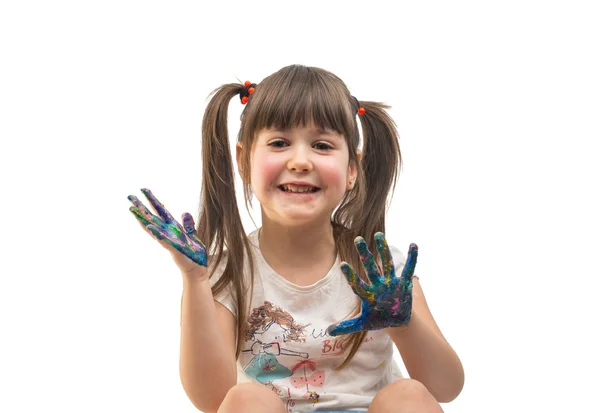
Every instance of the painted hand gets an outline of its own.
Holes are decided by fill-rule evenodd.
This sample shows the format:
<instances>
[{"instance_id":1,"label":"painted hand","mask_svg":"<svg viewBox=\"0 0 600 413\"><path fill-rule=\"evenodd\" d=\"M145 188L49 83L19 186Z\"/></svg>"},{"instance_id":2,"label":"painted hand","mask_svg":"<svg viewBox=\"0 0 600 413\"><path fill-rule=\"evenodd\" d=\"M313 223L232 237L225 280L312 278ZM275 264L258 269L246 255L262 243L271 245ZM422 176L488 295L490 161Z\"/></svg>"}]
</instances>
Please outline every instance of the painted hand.
<instances>
[{"instance_id":1,"label":"painted hand","mask_svg":"<svg viewBox=\"0 0 600 413\"><path fill-rule=\"evenodd\" d=\"M410 245L406 264L400 277L395 277L395 268L391 254L383 233L379 232L374 236L379 254L382 262L384 275L382 277L376 263L363 238L358 236L355 240L355 244L370 281L370 285L361 280L348 263L342 263L341 268L354 292L362 300L362 311L359 317L329 326L328 333L332 336L348 334L361 331L376 330L404 325L410 321L412 309L412 276L417 262L418 248L414 243Z\"/></svg>"},{"instance_id":2,"label":"painted hand","mask_svg":"<svg viewBox=\"0 0 600 413\"><path fill-rule=\"evenodd\" d=\"M147 188L141 190L159 216L155 215L150 211L133 195L127 197L134 205L129 209L141 224L151 232L159 241L163 241L167 244L183 254L192 261L200 266L207 267L207 253L205 247L198 237L196 232L194 220L189 213L184 213L182 216L183 227L175 220L164 206L156 198Z\"/></svg>"}]
</instances>

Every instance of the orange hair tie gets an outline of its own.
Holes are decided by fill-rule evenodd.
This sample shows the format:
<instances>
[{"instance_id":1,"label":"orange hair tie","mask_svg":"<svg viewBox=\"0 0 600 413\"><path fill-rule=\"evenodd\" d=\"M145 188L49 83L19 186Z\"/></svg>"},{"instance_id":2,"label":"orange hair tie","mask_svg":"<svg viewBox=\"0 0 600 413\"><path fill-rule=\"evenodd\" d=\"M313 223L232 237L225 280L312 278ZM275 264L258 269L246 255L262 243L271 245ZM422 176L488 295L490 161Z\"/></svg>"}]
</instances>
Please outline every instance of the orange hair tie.
<instances>
[{"instance_id":1,"label":"orange hair tie","mask_svg":"<svg viewBox=\"0 0 600 413\"><path fill-rule=\"evenodd\" d=\"M255 90L256 84L249 82L251 81L246 81L241 88L239 93L240 97L241 103L245 105L248 101L249 100L249 96L255 92Z\"/></svg>"},{"instance_id":2,"label":"orange hair tie","mask_svg":"<svg viewBox=\"0 0 600 413\"><path fill-rule=\"evenodd\" d=\"M351 96L351 98L354 104L354 108L355 106L357 108L357 112L359 115L363 115L365 113L365 109L362 107L361 106L357 98L353 96Z\"/></svg>"}]
</instances>

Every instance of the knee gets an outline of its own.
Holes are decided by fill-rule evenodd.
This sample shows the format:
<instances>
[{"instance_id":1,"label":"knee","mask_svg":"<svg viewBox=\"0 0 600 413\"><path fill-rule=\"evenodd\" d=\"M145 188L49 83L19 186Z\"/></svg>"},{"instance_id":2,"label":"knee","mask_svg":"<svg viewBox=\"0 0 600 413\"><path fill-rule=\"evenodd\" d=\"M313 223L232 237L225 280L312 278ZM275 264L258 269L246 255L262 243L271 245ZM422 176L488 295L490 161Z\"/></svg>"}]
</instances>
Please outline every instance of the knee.
<instances>
[{"instance_id":1,"label":"knee","mask_svg":"<svg viewBox=\"0 0 600 413\"><path fill-rule=\"evenodd\" d=\"M258 398L264 398L266 393L273 393L267 389L263 386L253 383L241 383L237 384L230 389L226 395L225 399L236 404L242 405L245 403L249 403Z\"/></svg>"},{"instance_id":2,"label":"knee","mask_svg":"<svg viewBox=\"0 0 600 413\"><path fill-rule=\"evenodd\" d=\"M406 399L419 399L433 397L424 385L420 381L412 379L400 379L390 384L388 391L398 395L402 395Z\"/></svg>"},{"instance_id":3,"label":"knee","mask_svg":"<svg viewBox=\"0 0 600 413\"><path fill-rule=\"evenodd\" d=\"M372 402L370 411L380 412L395 411L400 406L404 406L408 408L417 407L427 412L442 412L441 407L435 398L421 382L413 379L400 379L384 387L375 397Z\"/></svg>"}]
</instances>

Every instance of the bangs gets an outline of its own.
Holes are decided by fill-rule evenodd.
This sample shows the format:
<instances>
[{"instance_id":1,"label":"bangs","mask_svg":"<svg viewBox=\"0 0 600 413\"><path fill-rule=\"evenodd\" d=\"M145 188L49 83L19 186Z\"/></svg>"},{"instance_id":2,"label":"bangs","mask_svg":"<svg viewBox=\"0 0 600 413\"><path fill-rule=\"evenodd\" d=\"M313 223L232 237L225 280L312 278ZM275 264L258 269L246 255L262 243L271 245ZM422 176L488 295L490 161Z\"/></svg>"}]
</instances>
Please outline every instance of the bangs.
<instances>
[{"instance_id":1,"label":"bangs","mask_svg":"<svg viewBox=\"0 0 600 413\"><path fill-rule=\"evenodd\" d=\"M273 128L281 130L297 127L304 127L312 125L318 128L335 131L343 135L349 140L354 140L354 131L358 132L356 121L352 113L351 97L344 83L336 76L322 69L300 66L288 66L263 80L257 87L247 108L248 113L243 114L242 120L248 131L256 131L267 128Z\"/></svg>"}]
</instances>

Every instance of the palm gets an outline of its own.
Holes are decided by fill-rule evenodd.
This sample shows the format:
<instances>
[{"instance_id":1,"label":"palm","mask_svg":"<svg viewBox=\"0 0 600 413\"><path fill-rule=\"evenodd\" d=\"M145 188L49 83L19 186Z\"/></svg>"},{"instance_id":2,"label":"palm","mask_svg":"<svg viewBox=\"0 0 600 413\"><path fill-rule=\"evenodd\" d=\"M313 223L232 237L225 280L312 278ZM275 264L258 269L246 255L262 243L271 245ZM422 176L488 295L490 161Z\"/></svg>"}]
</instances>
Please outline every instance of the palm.
<instances>
[{"instance_id":1,"label":"palm","mask_svg":"<svg viewBox=\"0 0 600 413\"><path fill-rule=\"evenodd\" d=\"M201 266L207 267L207 255L205 247L198 237L196 231L194 222L192 216L188 213L184 213L182 217L183 227L174 219L166 208L156 198L149 189L142 189L142 191L158 214L158 217L150 211L133 195L127 197L133 204L130 210L142 225L148 229L159 241L163 241L183 254L192 261Z\"/></svg>"},{"instance_id":2,"label":"palm","mask_svg":"<svg viewBox=\"0 0 600 413\"><path fill-rule=\"evenodd\" d=\"M332 325L328 329L328 333L333 336L348 334L361 331L376 330L404 325L410 321L412 310L412 278L416 264L418 252L417 244L410 244L407 262L400 277L395 277L395 268L391 254L383 233L379 232L375 234L376 245L383 265L383 273L382 277L376 263L363 238L358 236L355 240L355 244L371 284L367 284L357 276L350 265L342 262L341 268L354 292L361 299L362 305L361 316Z\"/></svg>"}]
</instances>

